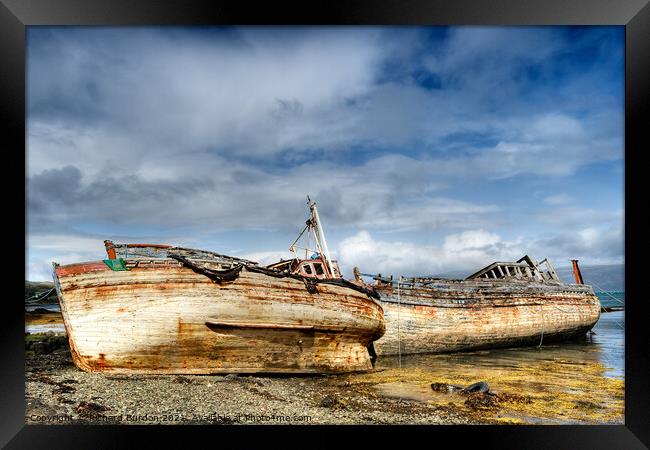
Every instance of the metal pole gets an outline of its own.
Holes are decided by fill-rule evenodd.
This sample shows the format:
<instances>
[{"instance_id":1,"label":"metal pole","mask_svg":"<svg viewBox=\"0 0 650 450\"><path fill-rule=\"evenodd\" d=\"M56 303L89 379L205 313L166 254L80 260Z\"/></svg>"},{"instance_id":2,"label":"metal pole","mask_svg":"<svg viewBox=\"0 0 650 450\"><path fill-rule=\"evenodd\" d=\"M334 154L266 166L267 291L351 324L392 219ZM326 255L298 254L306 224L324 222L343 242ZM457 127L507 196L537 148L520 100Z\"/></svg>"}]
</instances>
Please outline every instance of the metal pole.
<instances>
[{"instance_id":1,"label":"metal pole","mask_svg":"<svg viewBox=\"0 0 650 450\"><path fill-rule=\"evenodd\" d=\"M573 274L577 285L578 284L584 284L584 283L580 269L578 265L578 260L570 260L572 261L573 269Z\"/></svg>"},{"instance_id":2,"label":"metal pole","mask_svg":"<svg viewBox=\"0 0 650 450\"><path fill-rule=\"evenodd\" d=\"M316 206L316 202L310 202L310 207L312 210L316 221L316 225L318 232L318 234L322 240L322 245L324 252L328 265L330 271L330 275L332 278L335 276L332 263L327 245L325 236L324 231L321 224Z\"/></svg>"}]
</instances>

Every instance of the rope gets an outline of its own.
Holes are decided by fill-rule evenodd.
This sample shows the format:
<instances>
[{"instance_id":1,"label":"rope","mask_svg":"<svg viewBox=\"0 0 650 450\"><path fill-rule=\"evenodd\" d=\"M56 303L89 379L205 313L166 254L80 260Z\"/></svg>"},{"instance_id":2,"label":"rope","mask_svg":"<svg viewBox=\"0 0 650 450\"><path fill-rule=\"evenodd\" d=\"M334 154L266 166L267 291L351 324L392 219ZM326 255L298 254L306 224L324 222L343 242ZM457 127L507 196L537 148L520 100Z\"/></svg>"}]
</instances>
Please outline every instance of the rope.
<instances>
[{"instance_id":1,"label":"rope","mask_svg":"<svg viewBox=\"0 0 650 450\"><path fill-rule=\"evenodd\" d=\"M196 273L202 274L218 284L225 282L233 281L239 277L239 274L244 265L240 264L230 269L222 270L213 270L198 266L182 256L174 254L168 254L169 257L178 261L183 265L189 268Z\"/></svg>"},{"instance_id":2,"label":"rope","mask_svg":"<svg viewBox=\"0 0 650 450\"><path fill-rule=\"evenodd\" d=\"M618 299L612 295L608 292L604 290L593 282L590 282L590 284L596 287L602 293L607 295L624 306L625 304L622 300Z\"/></svg>"},{"instance_id":3,"label":"rope","mask_svg":"<svg viewBox=\"0 0 650 450\"><path fill-rule=\"evenodd\" d=\"M317 293L316 285L321 284L327 284L340 286L349 288L365 294L374 299L380 299L379 294L371 287L365 288L342 278L324 279L317 279L287 272L279 272L275 270L244 263L240 263L232 268L221 271L213 270L201 267L193 263L187 259L179 255L169 253L168 256L193 270L193 271L204 275L218 283L226 281L233 281L238 278L240 272L244 266L247 271L265 274L277 278L291 278L299 280L305 283L306 289L312 294Z\"/></svg>"},{"instance_id":4,"label":"rope","mask_svg":"<svg viewBox=\"0 0 650 450\"><path fill-rule=\"evenodd\" d=\"M537 347L539 350L541 347L543 342L544 330L544 318L543 307L544 306L540 305L540 310L542 314L542 330L541 334L540 341Z\"/></svg>"},{"instance_id":5,"label":"rope","mask_svg":"<svg viewBox=\"0 0 650 450\"><path fill-rule=\"evenodd\" d=\"M624 306L625 306L625 302L615 297L608 292L604 290L599 286L592 282L590 283L597 288L600 292L605 294L607 295ZM614 323L620 328L624 330L625 330L625 328L620 322L616 321Z\"/></svg>"},{"instance_id":6,"label":"rope","mask_svg":"<svg viewBox=\"0 0 650 450\"><path fill-rule=\"evenodd\" d=\"M33 296L26 299L26 300L30 300L36 298L35 300L33 301L37 301L47 297L55 288L52 288L46 292L41 296L41 294L36 294ZM39 297L37 298L35 297Z\"/></svg>"},{"instance_id":7,"label":"rope","mask_svg":"<svg viewBox=\"0 0 650 450\"><path fill-rule=\"evenodd\" d=\"M401 303L400 292L400 287L402 279L401 275L399 281L397 285L398 289L398 354L399 368L403 367L402 366L401 361L401 339L400 318Z\"/></svg>"}]
</instances>

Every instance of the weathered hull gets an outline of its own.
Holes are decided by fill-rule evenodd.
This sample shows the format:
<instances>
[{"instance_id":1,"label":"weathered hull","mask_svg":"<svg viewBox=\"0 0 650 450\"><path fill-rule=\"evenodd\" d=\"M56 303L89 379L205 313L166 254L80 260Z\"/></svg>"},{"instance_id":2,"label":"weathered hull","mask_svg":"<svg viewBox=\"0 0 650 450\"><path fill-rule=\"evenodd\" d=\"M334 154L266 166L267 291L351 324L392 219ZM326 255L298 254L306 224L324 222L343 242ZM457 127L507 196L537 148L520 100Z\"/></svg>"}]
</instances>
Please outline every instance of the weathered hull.
<instances>
[{"instance_id":1,"label":"weathered hull","mask_svg":"<svg viewBox=\"0 0 650 450\"><path fill-rule=\"evenodd\" d=\"M292 278L278 278L242 269L238 278L231 282L217 283L172 260L155 264L142 264L127 271L113 271L100 262L55 267L55 279L61 308L74 362L81 370L120 373L173 373L196 374L280 372L285 373L314 373L370 370L372 366L367 346L384 333L385 325L381 306L365 294L342 286L318 284L315 293L309 293L303 281Z\"/></svg>"},{"instance_id":2,"label":"weathered hull","mask_svg":"<svg viewBox=\"0 0 650 450\"><path fill-rule=\"evenodd\" d=\"M386 320L386 334L373 344L377 355L398 354L399 348L402 354L421 353L438 353L500 347L512 347L530 345L583 335L595 325L600 316L600 302L589 286L489 281L451 281L432 284L424 288L400 288L398 301L397 287L383 286L378 288Z\"/></svg>"}]
</instances>

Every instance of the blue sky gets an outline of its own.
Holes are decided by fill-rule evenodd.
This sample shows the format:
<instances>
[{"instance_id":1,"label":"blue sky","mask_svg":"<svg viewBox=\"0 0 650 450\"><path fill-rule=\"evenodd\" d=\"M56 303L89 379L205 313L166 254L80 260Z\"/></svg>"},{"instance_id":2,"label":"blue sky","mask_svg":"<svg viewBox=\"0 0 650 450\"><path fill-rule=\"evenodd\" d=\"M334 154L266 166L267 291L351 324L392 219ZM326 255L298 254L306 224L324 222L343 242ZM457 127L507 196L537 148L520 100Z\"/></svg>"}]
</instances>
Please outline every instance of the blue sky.
<instances>
[{"instance_id":1,"label":"blue sky","mask_svg":"<svg viewBox=\"0 0 650 450\"><path fill-rule=\"evenodd\" d=\"M307 194L318 203L330 245L348 277L356 264L365 272L417 275L463 270L469 273L493 261L516 259L527 253L538 259L549 257L560 267L577 257L584 264L623 263L624 27L335 27L155 28L29 27L27 34L27 174L28 218L26 278L34 280L50 279L51 261L66 263L103 258L103 240L163 243L208 249L269 263L284 255L305 221Z\"/></svg>"}]
</instances>

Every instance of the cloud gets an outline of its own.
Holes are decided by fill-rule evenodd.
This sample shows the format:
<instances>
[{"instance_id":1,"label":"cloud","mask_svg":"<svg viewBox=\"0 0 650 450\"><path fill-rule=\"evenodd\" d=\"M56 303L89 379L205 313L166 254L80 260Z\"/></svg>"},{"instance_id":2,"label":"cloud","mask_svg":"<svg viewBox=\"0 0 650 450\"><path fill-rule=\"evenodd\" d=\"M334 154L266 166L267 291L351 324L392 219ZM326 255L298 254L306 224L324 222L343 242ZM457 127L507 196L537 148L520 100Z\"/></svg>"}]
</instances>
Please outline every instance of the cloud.
<instances>
[{"instance_id":1,"label":"cloud","mask_svg":"<svg viewBox=\"0 0 650 450\"><path fill-rule=\"evenodd\" d=\"M225 158L291 158L298 154L314 155L323 150L347 155L351 148L365 147L406 151L421 145L435 153L446 149L441 140L459 133L481 131L500 144L484 154L468 147L457 159L472 168L473 175L495 176L491 167L507 167L498 176L512 176L519 173L570 173L586 163L620 157L622 149L622 104L604 105L587 114L554 98L553 88L517 74L532 64L552 65L553 59L567 44L556 30L462 27L450 30L448 38L434 46L422 44L424 33L377 28L272 29L242 28L211 38L179 30L168 34L155 30L128 29L112 34L108 29L31 31L28 75L30 174L56 165L76 165L84 172L102 173L107 168L126 167L137 173L164 173L161 167L150 168L153 154L168 166L198 153ZM440 88L433 91L413 82L413 73L436 76L443 80ZM408 69L395 79L378 83L387 64L398 63ZM528 92L547 93L546 101L531 109ZM601 123L619 136L617 140L603 139ZM567 148L566 138L582 139L582 146ZM566 164L553 161L560 148ZM510 88L526 93L506 97ZM394 40L411 47L398 51ZM422 63L413 55L420 48ZM425 62L433 57L438 63L434 66ZM511 152L514 147L533 151ZM548 162L536 164L542 156ZM541 138L544 144L532 147Z\"/></svg>"},{"instance_id":2,"label":"cloud","mask_svg":"<svg viewBox=\"0 0 650 450\"><path fill-rule=\"evenodd\" d=\"M189 246L196 242L191 236L167 235L162 241L160 236L124 236L117 234L110 236L77 232L69 229L63 232L49 233L45 232L37 233L29 233L26 238L28 249L26 253L26 279L34 281L52 280L52 263L55 262L62 265L90 261L95 261L107 258L103 241L108 238L113 238L116 243L161 243L172 245Z\"/></svg>"},{"instance_id":3,"label":"cloud","mask_svg":"<svg viewBox=\"0 0 650 450\"><path fill-rule=\"evenodd\" d=\"M289 172L274 174L245 163L230 164L219 158L206 159L193 175L172 180L161 176L154 177L136 174L108 173L100 178L85 180L80 170L74 166L47 170L29 179L30 220L35 226L64 221L104 221L116 224L133 224L156 225L162 221L167 226L209 227L214 230L243 229L284 229L302 221L304 201L307 194L318 200L319 206L327 216L331 227L362 225L396 230L413 229L435 229L459 222L471 226L497 210L496 205L472 203L433 194L441 188L431 176L432 167L415 159L400 155L385 155L344 171L337 165L325 163L306 163L296 166Z\"/></svg>"},{"instance_id":4,"label":"cloud","mask_svg":"<svg viewBox=\"0 0 650 450\"><path fill-rule=\"evenodd\" d=\"M77 29L68 31L55 30L30 33L29 110L34 123L57 124L65 128L80 127L95 134L116 134L132 138L135 145L149 144L156 153L165 153L190 144L189 151L208 148L219 154L271 154L315 140L317 144L333 134L319 125L350 98L362 95L370 88L382 52L377 30L313 29L300 33L300 39L294 39L289 31L282 37L270 30L252 28L235 30L229 38L216 36L212 42L197 34L180 31L168 34L158 30L126 29L117 33L103 28L94 33ZM117 153L128 151L128 145Z\"/></svg>"},{"instance_id":5,"label":"cloud","mask_svg":"<svg viewBox=\"0 0 650 450\"><path fill-rule=\"evenodd\" d=\"M510 240L505 240L497 234L480 229L445 236L442 246L422 245L416 242L400 241L389 242L374 239L369 232L364 230L341 241L338 247L339 262L346 276L350 276L355 265L364 273L400 276L428 276L453 272L463 272L468 275L495 261L515 261L527 254L538 261L548 257L558 267L567 266L571 258L580 259L585 265L622 264L622 237L620 228L599 228L591 227L580 230L576 235L565 233L556 233L544 238L529 239L519 236Z\"/></svg>"},{"instance_id":6,"label":"cloud","mask_svg":"<svg viewBox=\"0 0 650 450\"><path fill-rule=\"evenodd\" d=\"M607 227L618 220L623 208L593 205L589 200L548 195L543 202L555 207L552 214L531 207L514 210L510 200L531 197L534 183L587 174L596 163L622 162L623 136L623 35L606 28L575 29L558 27L454 27L450 28L338 27L291 28L263 27L186 29L37 27L27 31L27 176L29 237L78 236L96 229L126 236L179 236L201 248L212 233L251 230L292 234L304 218L305 195L315 198L329 228L343 232L394 232L406 248L427 232L441 239L469 231L491 230L514 214L530 215L555 233L545 239L558 239L567 230L585 230L595 223ZM233 242L228 244L250 254L273 249ZM484 250L463 249L467 265ZM41 247L39 251L59 255L66 250ZM486 245L492 252L507 244L501 241ZM524 224L521 235L536 236Z\"/></svg>"},{"instance_id":7,"label":"cloud","mask_svg":"<svg viewBox=\"0 0 650 450\"><path fill-rule=\"evenodd\" d=\"M605 226L592 226L570 231L562 232L539 238L536 243L536 247L546 249L550 256L558 260L563 264L568 264L569 259L578 259L585 264L619 264L624 262L624 248L623 223Z\"/></svg>"},{"instance_id":8,"label":"cloud","mask_svg":"<svg viewBox=\"0 0 650 450\"><path fill-rule=\"evenodd\" d=\"M376 273L411 276L421 276L460 270L470 271L502 258L512 258L521 251L515 248L519 241L505 242L497 235L480 229L466 231L462 233L447 235L442 246L422 245L412 242L391 242L374 240L368 231L362 231L341 241L338 247L342 269L349 272L353 266L358 266L363 273Z\"/></svg>"},{"instance_id":9,"label":"cloud","mask_svg":"<svg viewBox=\"0 0 650 450\"><path fill-rule=\"evenodd\" d=\"M575 199L567 194L562 193L559 194L548 196L543 199L543 202L546 204L555 206L556 205L565 205L570 203Z\"/></svg>"},{"instance_id":10,"label":"cloud","mask_svg":"<svg viewBox=\"0 0 650 450\"><path fill-rule=\"evenodd\" d=\"M293 252L285 251L268 251L266 252L261 252L247 253L243 255L242 254L242 258L252 261L258 262L259 264L264 266L278 262L281 260L286 260L294 258Z\"/></svg>"}]
</instances>

